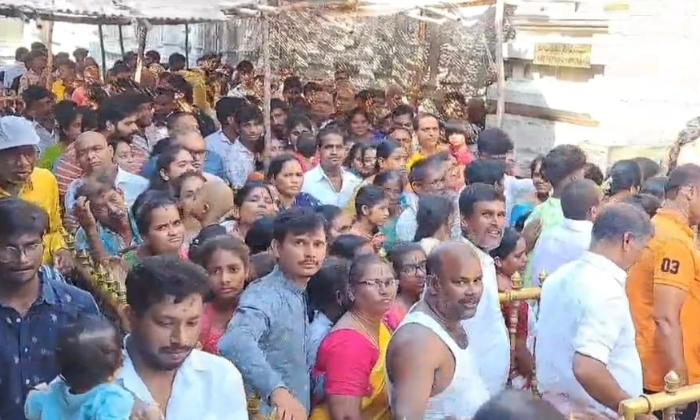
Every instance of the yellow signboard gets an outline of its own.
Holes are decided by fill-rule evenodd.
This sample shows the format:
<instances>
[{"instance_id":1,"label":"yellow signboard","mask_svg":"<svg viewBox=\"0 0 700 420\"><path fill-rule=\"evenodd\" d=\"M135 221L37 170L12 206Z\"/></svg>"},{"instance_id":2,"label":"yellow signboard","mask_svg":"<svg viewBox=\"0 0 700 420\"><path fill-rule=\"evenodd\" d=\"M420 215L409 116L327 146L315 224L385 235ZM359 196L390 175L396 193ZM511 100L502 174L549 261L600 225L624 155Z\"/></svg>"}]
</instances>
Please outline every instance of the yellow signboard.
<instances>
[{"instance_id":1,"label":"yellow signboard","mask_svg":"<svg viewBox=\"0 0 700 420\"><path fill-rule=\"evenodd\" d=\"M533 63L537 65L542 65L579 68L591 68L591 58L592 46L589 44L576 44L554 43L536 44Z\"/></svg>"}]
</instances>

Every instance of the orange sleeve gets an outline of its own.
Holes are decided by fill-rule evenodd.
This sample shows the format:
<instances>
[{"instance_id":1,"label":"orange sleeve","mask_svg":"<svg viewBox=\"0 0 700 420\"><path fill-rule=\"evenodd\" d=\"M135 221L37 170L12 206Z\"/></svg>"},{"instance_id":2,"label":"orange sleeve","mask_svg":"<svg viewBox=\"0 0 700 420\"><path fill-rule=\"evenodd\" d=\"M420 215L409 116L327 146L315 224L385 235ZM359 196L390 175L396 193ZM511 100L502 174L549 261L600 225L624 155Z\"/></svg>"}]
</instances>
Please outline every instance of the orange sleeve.
<instances>
[{"instance_id":1,"label":"orange sleeve","mask_svg":"<svg viewBox=\"0 0 700 420\"><path fill-rule=\"evenodd\" d=\"M691 283L695 277L695 260L693 256L693 250L689 248L686 242L678 240L672 240L663 244L654 254L653 279L655 284L665 285L675 287L687 292Z\"/></svg>"}]
</instances>

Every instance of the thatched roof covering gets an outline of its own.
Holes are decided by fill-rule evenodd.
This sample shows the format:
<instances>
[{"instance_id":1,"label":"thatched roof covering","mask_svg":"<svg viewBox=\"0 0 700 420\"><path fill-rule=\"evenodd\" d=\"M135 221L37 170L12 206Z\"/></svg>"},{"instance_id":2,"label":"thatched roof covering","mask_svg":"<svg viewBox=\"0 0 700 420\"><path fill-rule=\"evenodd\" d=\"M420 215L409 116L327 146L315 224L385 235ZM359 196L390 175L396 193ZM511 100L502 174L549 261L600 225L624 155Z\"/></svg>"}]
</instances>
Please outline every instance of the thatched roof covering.
<instances>
[{"instance_id":1,"label":"thatched roof covering","mask_svg":"<svg viewBox=\"0 0 700 420\"><path fill-rule=\"evenodd\" d=\"M331 79L336 68L347 70L354 86L361 88L384 88L390 84L397 84L408 90L425 85L435 86L438 97L442 92L459 91L468 97L481 95L486 86L493 82L495 75L494 57L495 49L494 8L485 5L452 11L462 17L459 21L448 19L440 25L428 23L424 38L419 35L421 21L403 12L392 16L356 17L352 12L347 16L310 9L281 14L270 21L270 50L273 69L291 69L309 79ZM237 50L236 61L246 57L261 66L261 30L259 21L245 19L230 23L230 30L243 31L236 44ZM429 9L425 15L436 17ZM506 23L506 33L510 33L510 25ZM510 7L505 15L510 15Z\"/></svg>"},{"instance_id":2,"label":"thatched roof covering","mask_svg":"<svg viewBox=\"0 0 700 420\"><path fill-rule=\"evenodd\" d=\"M421 14L429 17L432 22L438 23L446 17L456 21L461 18L459 10L464 10L465 7L480 6L490 6L495 4L495 0L299 0L283 1L275 6L270 6L267 2L259 0L222 0L221 7L229 16L244 17L254 17L264 15L285 15L291 12L297 12L312 13L345 18L382 17L403 14L416 17Z\"/></svg>"}]
</instances>

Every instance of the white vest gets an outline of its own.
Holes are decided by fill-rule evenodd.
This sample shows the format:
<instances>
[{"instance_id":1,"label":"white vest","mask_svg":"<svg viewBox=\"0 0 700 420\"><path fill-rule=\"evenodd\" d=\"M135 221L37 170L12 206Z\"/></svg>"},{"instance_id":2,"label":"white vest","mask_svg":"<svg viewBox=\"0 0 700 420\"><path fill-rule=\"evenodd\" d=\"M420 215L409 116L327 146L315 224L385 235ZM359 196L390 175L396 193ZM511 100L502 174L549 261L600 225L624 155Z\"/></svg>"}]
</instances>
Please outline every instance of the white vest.
<instances>
[{"instance_id":1,"label":"white vest","mask_svg":"<svg viewBox=\"0 0 700 420\"><path fill-rule=\"evenodd\" d=\"M409 313L404 319L400 327L412 323L419 324L429 329L442 340L452 353L455 361L455 369L453 377L449 385L437 395L429 398L423 420L443 420L449 417L471 419L477 411L489 398L489 393L482 379L471 349L471 344L465 349L460 348L454 340L440 324L427 314L415 311ZM392 387L390 382L389 391Z\"/></svg>"},{"instance_id":2,"label":"white vest","mask_svg":"<svg viewBox=\"0 0 700 420\"><path fill-rule=\"evenodd\" d=\"M479 362L479 368L483 379L492 397L498 394L505 389L510 367L510 345L508 333L499 301L497 279L494 261L490 256L469 241L463 238L464 242L474 249L480 260L482 271L483 294L477 308L475 316L462 322L468 336L474 340L470 342L473 353Z\"/></svg>"}]
</instances>

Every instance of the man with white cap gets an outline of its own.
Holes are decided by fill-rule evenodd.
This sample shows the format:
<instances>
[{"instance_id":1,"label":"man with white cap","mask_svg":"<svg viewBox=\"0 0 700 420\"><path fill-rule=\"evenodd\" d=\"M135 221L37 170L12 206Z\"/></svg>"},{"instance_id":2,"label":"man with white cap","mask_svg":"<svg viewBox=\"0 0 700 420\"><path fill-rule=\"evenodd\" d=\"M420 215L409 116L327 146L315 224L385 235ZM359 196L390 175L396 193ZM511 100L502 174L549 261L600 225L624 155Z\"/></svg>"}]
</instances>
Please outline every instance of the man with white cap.
<instances>
[{"instance_id":1,"label":"man with white cap","mask_svg":"<svg viewBox=\"0 0 700 420\"><path fill-rule=\"evenodd\" d=\"M35 167L38 154L37 148L40 140L33 127L31 122L23 118L14 116L0 117L0 199L10 197L16 197L37 205L46 211L49 217L49 229L44 238L44 263L52 263L61 271L65 271L72 267L72 259L61 233L62 222L57 182L52 173L46 169Z\"/></svg>"}]
</instances>

